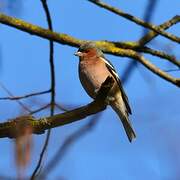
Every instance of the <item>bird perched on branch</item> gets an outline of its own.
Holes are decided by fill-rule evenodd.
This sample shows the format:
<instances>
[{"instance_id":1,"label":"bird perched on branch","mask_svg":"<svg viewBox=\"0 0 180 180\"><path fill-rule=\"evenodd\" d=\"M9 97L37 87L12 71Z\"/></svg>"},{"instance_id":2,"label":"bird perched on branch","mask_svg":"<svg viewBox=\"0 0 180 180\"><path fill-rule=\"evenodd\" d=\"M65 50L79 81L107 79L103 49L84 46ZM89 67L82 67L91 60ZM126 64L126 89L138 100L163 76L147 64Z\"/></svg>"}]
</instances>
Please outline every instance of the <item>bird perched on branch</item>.
<instances>
[{"instance_id":1,"label":"bird perched on branch","mask_svg":"<svg viewBox=\"0 0 180 180\"><path fill-rule=\"evenodd\" d=\"M106 101L113 109L118 115L124 127L126 133L130 142L136 137L135 133L133 129L130 121L128 117L131 112L131 110L129 104L128 99L123 88L120 80L112 64L106 59L105 58L102 51L98 48L97 47L95 43L91 42L87 42L83 44L82 44L78 50L74 55L79 56L79 77L82 84L82 85L88 94L93 98L95 98L99 89L101 85L106 79L109 76L113 77L113 78L115 82L113 86L108 94Z\"/></svg>"}]
</instances>

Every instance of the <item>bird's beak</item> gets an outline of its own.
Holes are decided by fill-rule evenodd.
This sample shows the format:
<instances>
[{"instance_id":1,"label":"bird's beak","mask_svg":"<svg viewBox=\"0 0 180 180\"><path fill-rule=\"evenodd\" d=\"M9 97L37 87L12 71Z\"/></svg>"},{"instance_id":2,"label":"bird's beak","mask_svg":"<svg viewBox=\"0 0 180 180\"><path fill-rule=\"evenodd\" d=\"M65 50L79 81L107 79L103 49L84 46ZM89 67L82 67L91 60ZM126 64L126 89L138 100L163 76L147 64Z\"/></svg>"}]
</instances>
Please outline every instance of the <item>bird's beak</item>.
<instances>
[{"instance_id":1,"label":"bird's beak","mask_svg":"<svg viewBox=\"0 0 180 180\"><path fill-rule=\"evenodd\" d=\"M84 53L78 51L73 54L76 56L77 56L81 57L83 54Z\"/></svg>"}]
</instances>

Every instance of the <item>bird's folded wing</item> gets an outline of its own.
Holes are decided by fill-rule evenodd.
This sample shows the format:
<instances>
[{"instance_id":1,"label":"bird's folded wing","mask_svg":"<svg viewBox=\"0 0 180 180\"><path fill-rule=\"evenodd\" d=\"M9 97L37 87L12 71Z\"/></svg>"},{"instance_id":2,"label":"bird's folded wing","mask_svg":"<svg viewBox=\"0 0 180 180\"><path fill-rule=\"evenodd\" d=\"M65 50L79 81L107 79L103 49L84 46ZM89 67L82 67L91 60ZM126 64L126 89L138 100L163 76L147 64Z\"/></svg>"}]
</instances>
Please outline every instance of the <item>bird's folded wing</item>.
<instances>
[{"instance_id":1,"label":"bird's folded wing","mask_svg":"<svg viewBox=\"0 0 180 180\"><path fill-rule=\"evenodd\" d=\"M111 61L109 61L103 57L100 58L105 62L106 66L112 75L115 79L117 83L122 94L122 97L128 112L131 114L132 113L131 110L129 103L128 98L124 90L120 79L116 71L115 70L114 66L109 62Z\"/></svg>"}]
</instances>

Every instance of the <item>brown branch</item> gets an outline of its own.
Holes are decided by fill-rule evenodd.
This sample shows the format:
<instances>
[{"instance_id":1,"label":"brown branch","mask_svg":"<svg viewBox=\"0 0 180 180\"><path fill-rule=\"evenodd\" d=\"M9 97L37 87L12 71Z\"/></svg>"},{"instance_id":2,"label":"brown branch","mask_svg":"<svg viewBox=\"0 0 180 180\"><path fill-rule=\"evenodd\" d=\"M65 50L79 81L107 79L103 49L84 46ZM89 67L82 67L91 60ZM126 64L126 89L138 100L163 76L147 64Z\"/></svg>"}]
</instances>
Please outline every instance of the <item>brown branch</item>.
<instances>
[{"instance_id":1,"label":"brown branch","mask_svg":"<svg viewBox=\"0 0 180 180\"><path fill-rule=\"evenodd\" d=\"M144 47L136 49L138 52L141 52L150 54L154 56L156 56L169 61L178 67L180 67L180 60L177 60L175 56L171 55L168 54L162 51L160 51L147 47Z\"/></svg>"},{"instance_id":2,"label":"brown branch","mask_svg":"<svg viewBox=\"0 0 180 180\"><path fill-rule=\"evenodd\" d=\"M164 31L164 30L159 27L154 25L150 23L145 22L142 20L136 17L131 15L131 14L126 13L114 7L100 1L101 0L96 1L98 0L88 0L88 1L93 3L99 6L100 7L101 7L114 13L131 21L137 24L154 31L155 32L175 42L180 43L180 38L174 35Z\"/></svg>"},{"instance_id":3,"label":"brown branch","mask_svg":"<svg viewBox=\"0 0 180 180\"><path fill-rule=\"evenodd\" d=\"M149 31L148 33L141 38L139 39L138 44L142 46L143 45L147 44L149 42L157 36L160 34L154 31ZM162 29L165 30L169 28L179 22L180 22L180 16L178 15L175 16L169 20L158 26L156 26Z\"/></svg>"},{"instance_id":4,"label":"brown branch","mask_svg":"<svg viewBox=\"0 0 180 180\"><path fill-rule=\"evenodd\" d=\"M165 72L157 67L153 64L151 63L142 56L143 55L138 54L134 54L134 58L143 64L144 66L155 74L159 76L165 80L170 82L178 87L180 87L180 78L174 78L170 75Z\"/></svg>"},{"instance_id":5,"label":"brown branch","mask_svg":"<svg viewBox=\"0 0 180 180\"><path fill-rule=\"evenodd\" d=\"M46 94L50 92L50 90L45 90L47 91L43 91L29 94L21 96L6 97L0 97L0 100L16 100L28 98L34 96L36 96Z\"/></svg>"},{"instance_id":6,"label":"brown branch","mask_svg":"<svg viewBox=\"0 0 180 180\"><path fill-rule=\"evenodd\" d=\"M112 43L113 44L107 43L106 45L106 43L97 42L97 46L99 43L101 44L101 48L106 52L110 54L120 56L121 53L122 57L124 55L127 57L129 57L135 59L143 65L152 72L169 82L170 82L178 87L180 87L180 78L175 78L163 71L151 63L141 55L135 51L128 49L127 50L128 53L125 52L126 51L119 48L118 48ZM122 53L126 53L124 54Z\"/></svg>"},{"instance_id":7,"label":"brown branch","mask_svg":"<svg viewBox=\"0 0 180 180\"><path fill-rule=\"evenodd\" d=\"M21 20L0 14L0 22L11 26L29 33L48 39L58 42L62 44L66 44L72 46L78 47L85 41L79 40L70 36L63 34L59 34L46 29L40 28L42 27L32 25ZM174 78L153 65L147 60L142 56L139 55L136 51L128 49L123 49L118 47L117 43L113 42L101 41L96 41L97 46L102 49L105 53L111 54L116 56L127 57L133 58L137 60L151 71L156 74L160 77L174 84L179 87L179 79ZM131 44L137 47L135 42Z\"/></svg>"},{"instance_id":8,"label":"brown branch","mask_svg":"<svg viewBox=\"0 0 180 180\"><path fill-rule=\"evenodd\" d=\"M66 34L57 33L31 24L23 21L19 19L7 16L3 14L0 14L0 22L4 24L18 29L31 34L34 35L50 40L52 40L59 43L69 45L74 47L78 47L85 41L77 39L73 37ZM105 43L106 43L106 47L108 47L108 43L113 43L118 45L118 47L127 49L137 49L142 47L143 46L139 46L139 43L133 42L116 42L102 41L98 41L100 46L102 44ZM179 22L180 18L180 16L175 16L175 17L159 26L160 27L163 29L166 29ZM143 40L143 38L149 41L153 39L152 38L158 35L158 33L151 31L150 31L147 35L142 38ZM121 49L122 54L119 54L119 56L126 56L126 53Z\"/></svg>"},{"instance_id":9,"label":"brown branch","mask_svg":"<svg viewBox=\"0 0 180 180\"><path fill-rule=\"evenodd\" d=\"M49 30L26 22L19 19L8 16L1 13L0 14L0 23L16 28L23 31L32 34L30 35L34 35L50 40L52 40L58 43L68 45L75 47L78 47L85 41L81 40L80 40L69 35L60 33L53 32ZM180 21L180 16L176 16L166 22L161 25L160 24L161 29L166 29L170 27ZM146 39L148 41L153 40L151 39L158 35L158 33L151 31L141 39ZM127 43L123 43L123 45L131 45L138 47L138 43L128 42ZM102 43L104 42L106 41L102 41ZM142 40L144 41L146 40Z\"/></svg>"},{"instance_id":10,"label":"brown branch","mask_svg":"<svg viewBox=\"0 0 180 180\"><path fill-rule=\"evenodd\" d=\"M9 137L9 138L13 138L17 136L19 129L17 129L21 126L29 126L33 129L32 133L36 134L40 134L44 133L45 130L61 126L81 120L91 115L101 111L105 109L106 108L105 101L106 97L114 82L112 78L108 77L102 85L95 100L91 103L87 105L67 112L44 118L36 119L34 117L30 116L24 116L8 121L9 122L0 123L0 138Z\"/></svg>"},{"instance_id":11,"label":"brown branch","mask_svg":"<svg viewBox=\"0 0 180 180\"><path fill-rule=\"evenodd\" d=\"M36 35L43 38L54 41L59 43L68 45L76 47L79 47L80 45L83 41L77 39L73 37L66 34L59 33L53 32L50 30L36 26L32 24L26 22L22 20L5 15L1 13L0 14L0 23L10 26L23 31L31 34L32 35Z\"/></svg>"},{"instance_id":12,"label":"brown branch","mask_svg":"<svg viewBox=\"0 0 180 180\"><path fill-rule=\"evenodd\" d=\"M78 47L85 41L77 39L66 34L59 34L43 28L31 24L18 19L14 18L1 14L0 15L0 22L11 26L21 30L25 32L45 38L49 40L52 40L59 43L68 45L76 47ZM138 44L140 43L132 42L109 42L109 43L113 43L117 45L118 47L122 48L122 51L120 52L123 52L123 49L125 49L140 50L144 48ZM176 23L179 22L179 16L175 16L175 17L159 26L160 27L163 29L166 29L170 27ZM143 38L149 41L154 37L157 36L158 33L151 31L141 39L144 41ZM160 56L167 59L175 59L171 56L168 56L164 55L166 56ZM99 45L101 43L101 44L105 43L107 44L106 47L108 47L108 42L109 41L99 41ZM125 56L127 55L123 53L121 54L118 55L120 56ZM152 53L146 50L146 51L143 52L150 53Z\"/></svg>"},{"instance_id":13,"label":"brown branch","mask_svg":"<svg viewBox=\"0 0 180 180\"><path fill-rule=\"evenodd\" d=\"M146 54L151 54L151 55L159 57L169 61L175 65L179 67L180 67L180 60L177 60L175 56L168 54L162 51L155 50L146 46L141 46L138 44L134 42L130 43L126 42L117 42L111 41L111 43L115 44L117 47L125 49L129 49L139 52L148 53ZM107 42L108 44L108 41Z\"/></svg>"}]
</instances>

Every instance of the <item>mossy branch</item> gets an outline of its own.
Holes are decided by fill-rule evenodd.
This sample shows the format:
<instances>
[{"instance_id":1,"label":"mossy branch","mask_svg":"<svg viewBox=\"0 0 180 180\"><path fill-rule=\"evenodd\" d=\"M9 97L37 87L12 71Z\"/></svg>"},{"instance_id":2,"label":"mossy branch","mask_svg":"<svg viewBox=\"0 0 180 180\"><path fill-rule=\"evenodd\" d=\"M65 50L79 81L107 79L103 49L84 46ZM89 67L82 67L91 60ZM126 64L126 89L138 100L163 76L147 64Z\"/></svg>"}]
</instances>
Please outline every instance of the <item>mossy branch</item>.
<instances>
[{"instance_id":1,"label":"mossy branch","mask_svg":"<svg viewBox=\"0 0 180 180\"><path fill-rule=\"evenodd\" d=\"M94 4L111 12L115 13L115 14L125 18L141 26L149 29L171 40L172 41L179 43L180 43L180 37L178 37L170 33L166 32L160 27L159 27L147 22L145 22L142 20L130 14L124 12L119 9L118 9L115 7L109 5L99 0L98 1L96 0L87 0L90 2ZM180 16L176 16L177 19L178 17L178 23L180 20Z\"/></svg>"},{"instance_id":2,"label":"mossy branch","mask_svg":"<svg viewBox=\"0 0 180 180\"><path fill-rule=\"evenodd\" d=\"M175 78L158 68L154 65L151 63L141 55L133 49L138 49L138 47L142 49L142 47L138 46L138 43L134 42L121 43L117 42L101 41L96 41L97 46L102 49L105 53L107 53L118 56L125 57L129 57L134 59L138 61L148 69L160 77L166 80L179 87L180 87L180 79ZM3 14L0 14L0 22L9 26L14 27L28 33L50 40L52 40L59 43L69 45L71 46L78 47L85 41L77 39L73 37L66 34L56 33L38 26L33 25L29 23L23 21L19 19L10 17ZM144 49L147 51L150 53L149 49ZM178 60L177 62L173 64L179 64ZM153 36L151 32L151 39L152 37ZM125 49L123 49L123 46L125 46ZM152 52L155 54L155 51ZM153 35L156 36L156 34Z\"/></svg>"},{"instance_id":3,"label":"mossy branch","mask_svg":"<svg viewBox=\"0 0 180 180\"><path fill-rule=\"evenodd\" d=\"M45 130L61 126L81 120L93 114L95 114L105 109L106 107L105 100L109 91L113 85L114 81L111 77L108 77L102 85L99 91L95 100L87 105L61 114L57 114L53 116L37 119L35 117L31 116L22 116L15 119L9 120L8 122L0 123L0 138L6 138L4 137L14 138L18 136L19 134L20 129L24 128L28 128L32 129L32 133L35 134L41 134L45 132Z\"/></svg>"},{"instance_id":4,"label":"mossy branch","mask_svg":"<svg viewBox=\"0 0 180 180\"><path fill-rule=\"evenodd\" d=\"M0 14L0 22L4 24L18 29L31 34L32 35L34 35L63 44L68 45L75 47L79 47L84 41L78 39L66 34L53 32L49 30L34 25L23 21L19 19L4 15L5 14ZM176 60L174 56L168 55L166 53L158 51L154 51L149 48L144 48L142 45L142 40L144 44L145 44L151 40L158 35L158 33L151 31L148 33L142 38L137 42L127 42L99 41L100 49L101 47L102 49L101 44L105 43L107 45L103 47L104 51L104 52L108 53L110 51L108 48L108 43L110 43L115 45L120 49L121 47L121 52L120 50L118 54L114 54L117 56L124 56L128 53L127 49L135 50L139 52L149 53L154 55L168 60L174 64L179 66L180 62ZM161 29L166 29L179 22L180 16L176 16L171 19L160 25Z\"/></svg>"}]
</instances>

